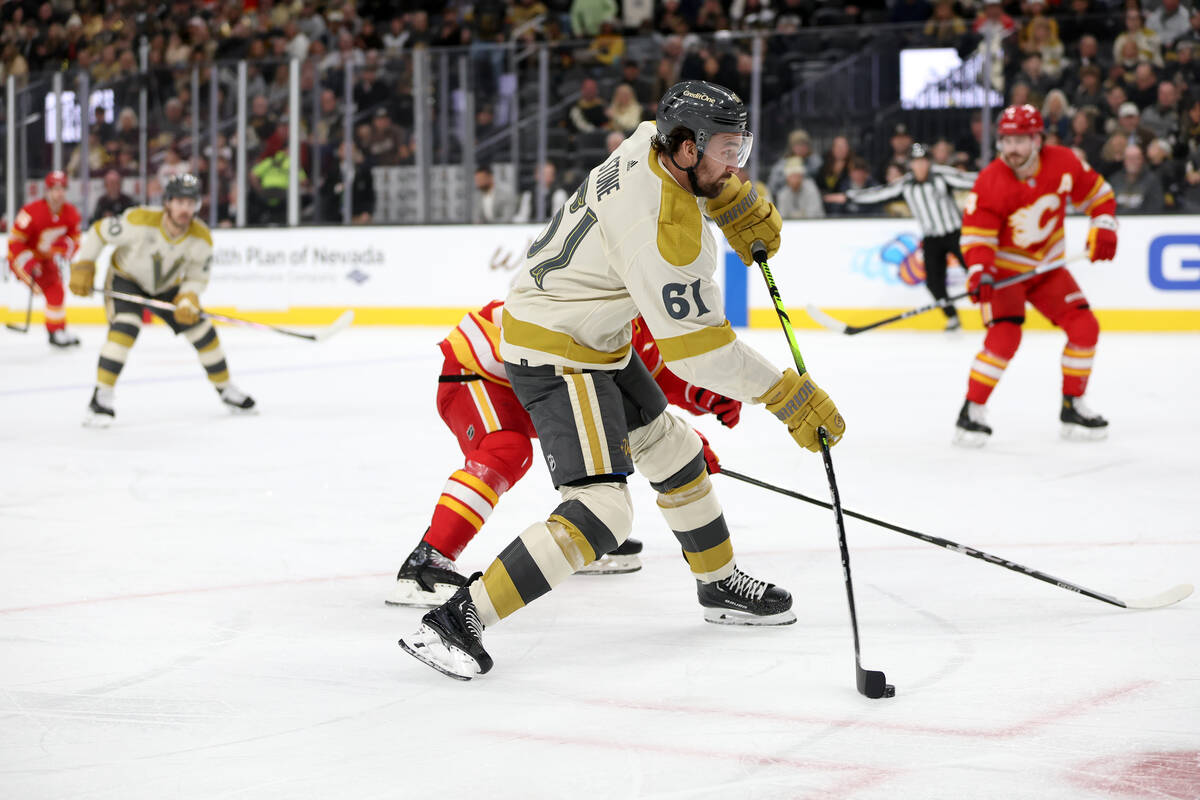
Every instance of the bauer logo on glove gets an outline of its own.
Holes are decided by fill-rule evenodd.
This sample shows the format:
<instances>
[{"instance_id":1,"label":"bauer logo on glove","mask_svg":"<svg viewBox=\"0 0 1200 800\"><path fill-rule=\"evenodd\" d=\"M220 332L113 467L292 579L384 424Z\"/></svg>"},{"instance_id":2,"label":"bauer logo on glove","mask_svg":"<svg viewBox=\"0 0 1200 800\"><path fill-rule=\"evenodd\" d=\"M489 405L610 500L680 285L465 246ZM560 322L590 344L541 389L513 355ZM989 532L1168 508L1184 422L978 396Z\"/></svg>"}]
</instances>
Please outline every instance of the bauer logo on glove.
<instances>
[{"instance_id":1,"label":"bauer logo on glove","mask_svg":"<svg viewBox=\"0 0 1200 800\"><path fill-rule=\"evenodd\" d=\"M751 182L743 183L736 175L730 175L718 196L707 201L708 215L720 226L730 245L746 265L753 263L751 248L755 241L761 241L765 245L768 259L779 250L782 219L776 207L759 195Z\"/></svg>"}]
</instances>

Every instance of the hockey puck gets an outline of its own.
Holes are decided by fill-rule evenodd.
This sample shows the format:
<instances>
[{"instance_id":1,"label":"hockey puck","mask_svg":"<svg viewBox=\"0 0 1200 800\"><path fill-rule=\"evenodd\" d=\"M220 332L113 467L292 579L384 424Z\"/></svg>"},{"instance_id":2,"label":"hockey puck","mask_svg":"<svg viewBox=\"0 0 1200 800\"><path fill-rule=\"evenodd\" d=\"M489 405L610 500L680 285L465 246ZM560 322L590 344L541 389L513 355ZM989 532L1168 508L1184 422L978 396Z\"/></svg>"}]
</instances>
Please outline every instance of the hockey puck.
<instances>
[{"instance_id":1,"label":"hockey puck","mask_svg":"<svg viewBox=\"0 0 1200 800\"><path fill-rule=\"evenodd\" d=\"M887 698L891 698L895 696L895 686L890 684L885 686L883 697Z\"/></svg>"}]
</instances>

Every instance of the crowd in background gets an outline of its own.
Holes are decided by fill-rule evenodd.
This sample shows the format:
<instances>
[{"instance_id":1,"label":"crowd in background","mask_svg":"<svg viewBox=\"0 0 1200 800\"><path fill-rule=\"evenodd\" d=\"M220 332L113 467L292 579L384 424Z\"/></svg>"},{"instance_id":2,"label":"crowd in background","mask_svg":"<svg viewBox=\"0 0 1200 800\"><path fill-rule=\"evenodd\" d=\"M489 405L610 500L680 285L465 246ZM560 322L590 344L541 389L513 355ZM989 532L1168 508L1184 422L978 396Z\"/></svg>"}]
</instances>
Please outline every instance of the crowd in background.
<instances>
[{"instance_id":1,"label":"crowd in background","mask_svg":"<svg viewBox=\"0 0 1200 800\"><path fill-rule=\"evenodd\" d=\"M908 45L955 47L965 56L988 46L982 35L990 24L998 32L992 81L1008 103L1033 103L1044 112L1047 141L1073 147L1113 183L1121 212L1200 211L1200 12L1181 0L1105 3L1094 0L891 0L520 0L516 2L342 2L247 0L171 2L154 8L143 2L32 1L0 3L0 79L12 75L24 86L61 70L73 81L85 70L94 86L112 89L112 119L101 115L86 131L90 174L105 177L107 205L121 192L121 180L147 172L151 198L172 174L194 169L207 181L214 158L220 188L216 217L231 225L235 215L233 128L237 59L249 61L247 146L251 224L283 223L290 169L287 141L288 59L300 59L300 91L319 105L319 114L303 114L299 172L308 218L339 219L343 194L350 192L353 221L373 221L377 194L372 168L411 165L415 157L412 50L468 47L475 107L475 219L486 222L528 221L535 181L545 184L550 206L643 120L652 119L657 98L676 80L704 77L748 95L753 66L750 40L727 31L770 31L764 56L773 91L787 91L795 74L780 71L805 41L789 37L830 26L900 25ZM759 178L787 218L899 212L854 205L846 192L902 176L912 136L908 124L887 120L871 139L888 145L872 148L858 125L810 136L803 120L791 120L792 133L771 152L759 152ZM502 186L492 169L509 153L504 132L511 123L509 74L516 72L524 85L536 85L536 59L511 59L516 50L485 46L512 42L551 46L555 105L547 164L520 162L516 182ZM982 123L977 114L963 134L925 142L935 162L974 171L989 159L982 151ZM193 145L193 106L207 125L212 69L216 73L219 132ZM146 47L149 119L138 119L139 57ZM457 132L432 152L438 163L455 163L462 155ZM352 63L354 116L346 120L342 69ZM69 174L77 174L84 149L73 145L63 154ZM33 168L49 169L49 146L27 152ZM139 129L147 127L149 164L140 165ZM192 98L192 71L197 71L201 92Z\"/></svg>"}]
</instances>

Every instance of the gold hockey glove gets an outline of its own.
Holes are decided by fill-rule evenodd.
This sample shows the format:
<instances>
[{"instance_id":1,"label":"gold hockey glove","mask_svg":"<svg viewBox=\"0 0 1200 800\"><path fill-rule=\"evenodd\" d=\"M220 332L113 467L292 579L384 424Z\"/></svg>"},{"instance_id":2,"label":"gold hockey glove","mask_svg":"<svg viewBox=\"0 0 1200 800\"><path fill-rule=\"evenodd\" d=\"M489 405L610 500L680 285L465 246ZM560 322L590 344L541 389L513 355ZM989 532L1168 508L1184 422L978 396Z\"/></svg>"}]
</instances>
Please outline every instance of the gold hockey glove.
<instances>
[{"instance_id":1,"label":"gold hockey glove","mask_svg":"<svg viewBox=\"0 0 1200 800\"><path fill-rule=\"evenodd\" d=\"M174 300L176 307L174 314L176 320L180 325L191 326L200 320L200 310L198 296L193 292L180 292Z\"/></svg>"},{"instance_id":2,"label":"gold hockey glove","mask_svg":"<svg viewBox=\"0 0 1200 800\"><path fill-rule=\"evenodd\" d=\"M95 274L95 263L90 261L80 261L71 265L69 288L72 293L78 296L87 297L92 294Z\"/></svg>"},{"instance_id":3,"label":"gold hockey glove","mask_svg":"<svg viewBox=\"0 0 1200 800\"><path fill-rule=\"evenodd\" d=\"M765 403L768 410L784 422L792 436L800 446L816 453L819 449L817 426L824 426L828 432L830 447L838 443L845 431L845 423L833 402L825 391L816 386L808 374L798 375L794 369L788 368L772 388L755 400Z\"/></svg>"},{"instance_id":4,"label":"gold hockey glove","mask_svg":"<svg viewBox=\"0 0 1200 800\"><path fill-rule=\"evenodd\" d=\"M782 220L776 207L758 195L752 182L742 183L736 175L730 175L718 196L707 201L707 210L710 217L720 226L730 245L747 266L753 263L751 248L754 241L761 240L766 247L768 258L772 257L780 248Z\"/></svg>"}]
</instances>

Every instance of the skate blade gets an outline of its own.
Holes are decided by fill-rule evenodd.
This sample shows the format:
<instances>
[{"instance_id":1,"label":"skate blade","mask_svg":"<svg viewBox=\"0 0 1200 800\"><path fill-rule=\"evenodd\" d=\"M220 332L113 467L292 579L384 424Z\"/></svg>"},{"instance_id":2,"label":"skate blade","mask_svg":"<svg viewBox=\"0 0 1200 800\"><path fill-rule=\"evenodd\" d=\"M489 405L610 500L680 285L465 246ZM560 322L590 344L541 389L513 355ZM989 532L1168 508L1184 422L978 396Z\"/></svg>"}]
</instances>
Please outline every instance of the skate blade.
<instances>
[{"instance_id":1,"label":"skate blade","mask_svg":"<svg viewBox=\"0 0 1200 800\"><path fill-rule=\"evenodd\" d=\"M385 604L397 606L420 608L433 608L441 605L450 599L459 587L451 584L440 583L434 582L434 592L426 591L415 580L407 579L398 579L385 599Z\"/></svg>"},{"instance_id":2,"label":"skate blade","mask_svg":"<svg viewBox=\"0 0 1200 800\"><path fill-rule=\"evenodd\" d=\"M1063 423L1060 432L1061 439L1072 441L1098 441L1106 439L1108 434L1108 430L1107 426L1099 428L1091 428L1071 423Z\"/></svg>"},{"instance_id":3,"label":"skate blade","mask_svg":"<svg viewBox=\"0 0 1200 800\"><path fill-rule=\"evenodd\" d=\"M955 433L953 444L960 447L969 448L982 448L987 442L991 435L977 431L968 431L958 428Z\"/></svg>"},{"instance_id":4,"label":"skate blade","mask_svg":"<svg viewBox=\"0 0 1200 800\"><path fill-rule=\"evenodd\" d=\"M638 555L606 555L601 558L585 566L576 572L577 575L607 575L632 573L642 569L642 563Z\"/></svg>"},{"instance_id":5,"label":"skate blade","mask_svg":"<svg viewBox=\"0 0 1200 800\"><path fill-rule=\"evenodd\" d=\"M236 416L257 416L259 413L257 405L250 408L243 408L225 403L225 406L231 415Z\"/></svg>"},{"instance_id":6,"label":"skate blade","mask_svg":"<svg viewBox=\"0 0 1200 800\"><path fill-rule=\"evenodd\" d=\"M704 608L704 617L707 622L725 625L748 626L781 626L795 623L797 618L791 609L772 615L756 615L730 609Z\"/></svg>"},{"instance_id":7,"label":"skate blade","mask_svg":"<svg viewBox=\"0 0 1200 800\"><path fill-rule=\"evenodd\" d=\"M457 648L447 646L435 630L423 623L415 633L398 641L402 649L423 663L448 677L462 681L467 681L482 673L477 662L467 654Z\"/></svg>"},{"instance_id":8,"label":"skate blade","mask_svg":"<svg viewBox=\"0 0 1200 800\"><path fill-rule=\"evenodd\" d=\"M104 429L109 427L113 424L114 418L108 415L88 412L82 421L83 428Z\"/></svg>"}]
</instances>

